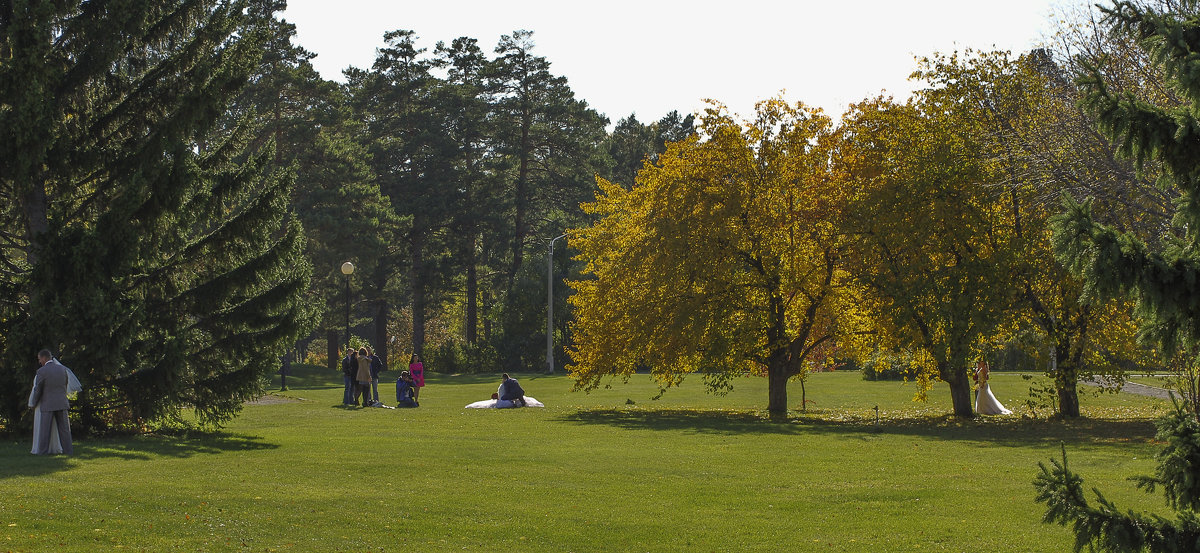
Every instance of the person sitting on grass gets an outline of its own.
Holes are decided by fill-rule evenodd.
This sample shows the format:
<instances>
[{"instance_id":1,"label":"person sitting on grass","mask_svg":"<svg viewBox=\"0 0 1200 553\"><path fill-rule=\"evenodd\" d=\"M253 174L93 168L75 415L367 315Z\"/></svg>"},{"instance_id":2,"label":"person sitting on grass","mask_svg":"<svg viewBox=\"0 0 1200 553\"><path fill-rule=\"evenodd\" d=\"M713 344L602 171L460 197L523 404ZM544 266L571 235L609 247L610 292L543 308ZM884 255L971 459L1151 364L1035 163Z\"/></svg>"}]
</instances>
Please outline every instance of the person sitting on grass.
<instances>
[{"instance_id":1,"label":"person sitting on grass","mask_svg":"<svg viewBox=\"0 0 1200 553\"><path fill-rule=\"evenodd\" d=\"M397 407L409 408L412 407L418 407L419 405L415 398L415 386L411 374L407 371L402 371L396 383Z\"/></svg>"},{"instance_id":2,"label":"person sitting on grass","mask_svg":"<svg viewBox=\"0 0 1200 553\"><path fill-rule=\"evenodd\" d=\"M502 382L499 387L497 392L499 400L512 402L513 406L525 407L525 392L517 380L510 377L508 373L502 373Z\"/></svg>"}]
</instances>

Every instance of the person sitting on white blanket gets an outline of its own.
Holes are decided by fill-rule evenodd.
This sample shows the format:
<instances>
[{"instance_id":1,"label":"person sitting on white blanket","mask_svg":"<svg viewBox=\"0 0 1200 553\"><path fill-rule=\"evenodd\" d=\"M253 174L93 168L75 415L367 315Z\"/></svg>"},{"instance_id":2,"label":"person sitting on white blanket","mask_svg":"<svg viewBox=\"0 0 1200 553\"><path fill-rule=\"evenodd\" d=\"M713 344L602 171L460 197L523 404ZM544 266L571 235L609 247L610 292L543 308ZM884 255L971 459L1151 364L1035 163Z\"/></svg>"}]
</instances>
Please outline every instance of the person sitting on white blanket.
<instances>
[{"instance_id":1,"label":"person sitting on white blanket","mask_svg":"<svg viewBox=\"0 0 1200 553\"><path fill-rule=\"evenodd\" d=\"M496 393L491 394L491 399L474 402L464 407L469 408L497 408L534 407L544 407L544 405L535 398L527 396L516 379L512 379L506 372L501 384Z\"/></svg>"},{"instance_id":2,"label":"person sitting on white blanket","mask_svg":"<svg viewBox=\"0 0 1200 553\"><path fill-rule=\"evenodd\" d=\"M525 400L524 398L525 392L516 379L511 378L507 373L502 373L502 381L497 392L499 401L509 401L513 402L518 406L525 406Z\"/></svg>"}]
</instances>

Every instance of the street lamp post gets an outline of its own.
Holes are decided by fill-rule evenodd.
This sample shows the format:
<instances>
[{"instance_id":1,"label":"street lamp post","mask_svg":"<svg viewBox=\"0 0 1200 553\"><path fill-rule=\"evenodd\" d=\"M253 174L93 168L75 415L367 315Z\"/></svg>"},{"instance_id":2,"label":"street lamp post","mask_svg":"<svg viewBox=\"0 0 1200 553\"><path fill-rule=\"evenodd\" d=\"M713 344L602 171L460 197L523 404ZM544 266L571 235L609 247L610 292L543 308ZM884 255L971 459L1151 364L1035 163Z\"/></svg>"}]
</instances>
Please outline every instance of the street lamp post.
<instances>
[{"instance_id":1,"label":"street lamp post","mask_svg":"<svg viewBox=\"0 0 1200 553\"><path fill-rule=\"evenodd\" d=\"M554 370L553 337L553 262L554 242L567 236L565 233L550 240L548 247L548 263L547 282L548 286L547 315L547 352L546 356L547 360L547 369L546 374L553 374Z\"/></svg>"},{"instance_id":2,"label":"street lamp post","mask_svg":"<svg viewBox=\"0 0 1200 553\"><path fill-rule=\"evenodd\" d=\"M346 303L346 324L345 349L348 355L350 338L350 316L351 306L350 283L350 276L353 274L355 267L350 261L346 261L341 266L341 272L345 275Z\"/></svg>"}]
</instances>

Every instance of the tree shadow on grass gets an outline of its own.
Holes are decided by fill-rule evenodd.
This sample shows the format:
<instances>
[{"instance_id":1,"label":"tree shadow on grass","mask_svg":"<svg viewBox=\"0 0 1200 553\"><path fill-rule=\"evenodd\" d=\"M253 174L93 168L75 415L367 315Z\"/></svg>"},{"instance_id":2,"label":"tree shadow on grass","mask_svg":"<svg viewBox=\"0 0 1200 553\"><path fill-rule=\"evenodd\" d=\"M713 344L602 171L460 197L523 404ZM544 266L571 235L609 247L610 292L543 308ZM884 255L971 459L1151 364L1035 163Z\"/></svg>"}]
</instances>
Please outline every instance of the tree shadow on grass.
<instances>
[{"instance_id":1,"label":"tree shadow on grass","mask_svg":"<svg viewBox=\"0 0 1200 553\"><path fill-rule=\"evenodd\" d=\"M22 476L36 476L67 470L73 465L101 459L119 459L125 461L151 461L164 458L184 458L200 455L214 455L224 453L278 449L278 445L265 442L261 437L231 434L223 432L192 432L186 434L154 435L101 438L89 438L75 444L73 456L58 455L44 456L31 455L29 442L8 443L0 447L0 479Z\"/></svg>"},{"instance_id":2,"label":"tree shadow on grass","mask_svg":"<svg viewBox=\"0 0 1200 553\"><path fill-rule=\"evenodd\" d=\"M588 425L605 425L627 430L649 430L718 435L743 434L771 434L800 436L815 433L841 435L848 439L870 440L872 436L886 435L919 437L974 442L1005 446L1056 446L1060 443L1076 446L1127 443L1151 443L1155 434L1153 421L1138 419L1100 419L1044 420L1010 417L986 417L964 420L945 415L882 419L877 426L874 420L850 417L838 418L808 414L781 419L772 417L761 411L702 410L682 409L606 409L583 409L561 416L559 422Z\"/></svg>"},{"instance_id":3,"label":"tree shadow on grass","mask_svg":"<svg viewBox=\"0 0 1200 553\"><path fill-rule=\"evenodd\" d=\"M774 421L755 411L731 411L676 409L624 409L598 408L594 409L582 409L562 415L560 422L590 425L605 425L627 430L651 430L718 435L739 434L774 434L799 435L809 431L803 425Z\"/></svg>"}]
</instances>

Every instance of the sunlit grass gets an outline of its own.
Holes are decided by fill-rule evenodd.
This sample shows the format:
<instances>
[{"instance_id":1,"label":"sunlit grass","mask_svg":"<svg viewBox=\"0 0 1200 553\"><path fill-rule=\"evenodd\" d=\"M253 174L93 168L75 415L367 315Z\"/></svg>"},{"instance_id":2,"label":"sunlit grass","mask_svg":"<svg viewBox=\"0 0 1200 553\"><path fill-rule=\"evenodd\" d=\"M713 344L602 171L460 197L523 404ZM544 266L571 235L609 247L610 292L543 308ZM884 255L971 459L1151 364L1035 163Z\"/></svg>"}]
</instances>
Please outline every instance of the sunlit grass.
<instances>
[{"instance_id":1,"label":"sunlit grass","mask_svg":"<svg viewBox=\"0 0 1200 553\"><path fill-rule=\"evenodd\" d=\"M1122 507L1161 510L1160 500L1134 490L1125 478L1153 470L1152 419L1164 410L1164 402L1125 395L1082 395L1085 417L1076 421L1037 420L1019 416L1030 384L1014 374L993 374L993 390L1016 415L963 421L951 418L946 388L934 389L927 404L913 403L913 384L863 381L857 373L817 374L806 384L808 407L784 422L767 418L765 381L741 379L727 396L708 395L696 378L652 401L659 389L645 374L586 393L570 391L571 381L563 376L518 375L528 393L547 403L546 409L464 410L462 405L488 396L498 385L497 377L430 375L419 410L342 409L339 374L306 368L288 380L294 402L250 406L222 433L80 440L75 458L30 456L28 439L0 444L0 550L25 551L767 551L1065 551L1072 545L1067 530L1041 524L1031 482L1039 462L1058 455L1064 443L1073 467ZM792 384L789 400L799 407L800 387Z\"/></svg>"}]
</instances>

